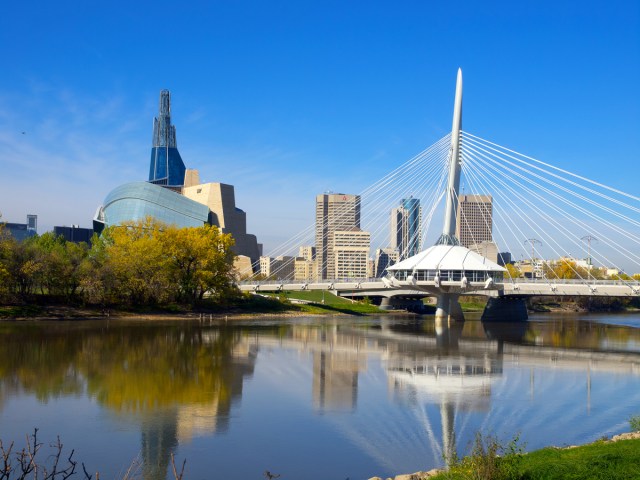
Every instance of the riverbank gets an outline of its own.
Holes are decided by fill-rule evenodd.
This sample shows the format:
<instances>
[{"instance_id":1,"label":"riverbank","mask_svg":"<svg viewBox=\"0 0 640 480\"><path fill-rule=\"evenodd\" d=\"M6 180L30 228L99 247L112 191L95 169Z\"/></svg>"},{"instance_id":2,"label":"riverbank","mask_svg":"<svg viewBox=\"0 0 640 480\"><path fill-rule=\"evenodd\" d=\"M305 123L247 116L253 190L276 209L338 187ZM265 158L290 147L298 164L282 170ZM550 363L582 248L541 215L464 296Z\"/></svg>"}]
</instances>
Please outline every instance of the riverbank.
<instances>
[{"instance_id":1,"label":"riverbank","mask_svg":"<svg viewBox=\"0 0 640 480\"><path fill-rule=\"evenodd\" d=\"M463 458L451 470L437 469L388 477L387 480L466 480L470 478L490 479L511 478L556 480L577 479L583 480L608 478L620 480L640 478L640 432L628 432L613 437L609 440L599 440L582 446L556 447L548 447L523 454L515 452L499 457L494 450L493 455L486 450L480 454L474 450L474 454ZM372 477L368 480L383 480L383 477Z\"/></svg>"},{"instance_id":2,"label":"riverbank","mask_svg":"<svg viewBox=\"0 0 640 480\"><path fill-rule=\"evenodd\" d=\"M219 305L205 301L195 306L181 305L129 308L117 306L104 307L55 302L51 303L44 302L20 304L0 306L0 321L42 320L49 321L116 319L171 320L195 320L224 321L257 318L281 318L307 316L349 315L354 316L381 315L390 313L367 303L352 302L327 294L327 303L293 303L288 299L269 298L258 296L242 299L227 305ZM402 314L407 312L392 312L396 314Z\"/></svg>"},{"instance_id":3,"label":"riverbank","mask_svg":"<svg viewBox=\"0 0 640 480\"><path fill-rule=\"evenodd\" d=\"M347 315L356 316L379 315L429 315L435 313L435 305L426 303L421 313L382 310L367 300L355 301L335 295L330 292L314 291L304 292L283 292L279 294L259 295L244 295L225 305L221 305L205 300L195 306L171 304L160 306L146 306L134 307L112 306L106 307L83 305L72 301L66 302L58 298L52 299L45 295L35 295L32 302L0 306L0 320L86 320L110 318L130 318L154 320L204 319L209 320L233 320L254 318L289 317L304 315ZM619 312L640 312L639 308L631 307L616 309L588 308L575 301L558 301L536 298L531 301L527 311L531 313L581 313L606 311ZM461 306L464 313L482 313L486 304L486 297L470 296L461 298Z\"/></svg>"}]
</instances>

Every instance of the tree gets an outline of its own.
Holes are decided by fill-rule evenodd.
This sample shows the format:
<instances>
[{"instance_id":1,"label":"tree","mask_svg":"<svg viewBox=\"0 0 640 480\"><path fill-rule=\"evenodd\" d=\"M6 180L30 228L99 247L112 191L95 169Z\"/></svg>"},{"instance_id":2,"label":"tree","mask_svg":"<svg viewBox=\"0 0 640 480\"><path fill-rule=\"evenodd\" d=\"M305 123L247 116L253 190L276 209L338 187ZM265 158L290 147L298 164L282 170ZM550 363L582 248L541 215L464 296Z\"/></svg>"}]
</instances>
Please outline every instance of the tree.
<instances>
[{"instance_id":1,"label":"tree","mask_svg":"<svg viewBox=\"0 0 640 480\"><path fill-rule=\"evenodd\" d=\"M202 299L205 293L209 292L219 299L223 299L232 287L233 253L231 248L235 242L230 234L223 234L217 226L205 225L197 228L184 228L180 229L172 226L164 229L160 237L163 250L168 257L171 277L178 286L179 300L193 304L197 300Z\"/></svg>"},{"instance_id":2,"label":"tree","mask_svg":"<svg viewBox=\"0 0 640 480\"><path fill-rule=\"evenodd\" d=\"M545 277L552 279L585 279L589 278L589 273L585 268L577 266L575 262L567 259L563 259L558 262L550 264L545 263L544 267Z\"/></svg>"},{"instance_id":3,"label":"tree","mask_svg":"<svg viewBox=\"0 0 640 480\"><path fill-rule=\"evenodd\" d=\"M100 268L106 269L106 273L110 276L110 287L120 300L130 304L151 304L165 302L172 298L175 289L170 280L168 269L168 257L162 253L162 245L159 240L162 224L149 217L143 220L134 222L127 222L117 226L111 226L104 230L101 237L101 244L96 249L103 249L104 254Z\"/></svg>"},{"instance_id":4,"label":"tree","mask_svg":"<svg viewBox=\"0 0 640 480\"><path fill-rule=\"evenodd\" d=\"M505 275L505 279L510 279L523 278L523 275L524 276L520 270L511 263L509 263L504 266L507 270L507 275Z\"/></svg>"}]
</instances>

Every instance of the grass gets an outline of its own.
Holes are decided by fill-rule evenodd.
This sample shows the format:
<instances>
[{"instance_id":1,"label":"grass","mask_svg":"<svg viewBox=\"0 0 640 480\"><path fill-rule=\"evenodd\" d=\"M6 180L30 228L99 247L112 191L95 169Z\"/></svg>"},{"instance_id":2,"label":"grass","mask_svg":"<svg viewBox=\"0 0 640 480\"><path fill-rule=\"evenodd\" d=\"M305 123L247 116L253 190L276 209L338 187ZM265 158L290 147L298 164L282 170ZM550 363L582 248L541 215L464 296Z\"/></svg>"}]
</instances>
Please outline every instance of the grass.
<instances>
[{"instance_id":1,"label":"grass","mask_svg":"<svg viewBox=\"0 0 640 480\"><path fill-rule=\"evenodd\" d=\"M334 314L339 313L343 314L360 315L383 313L377 306L364 302L351 302L350 300L337 296L330 292L324 291L302 291L298 292L284 292L269 295L282 301L301 300L311 302L311 304L288 304L288 309L310 314Z\"/></svg>"},{"instance_id":2,"label":"grass","mask_svg":"<svg viewBox=\"0 0 640 480\"><path fill-rule=\"evenodd\" d=\"M484 456L479 456L474 447L474 452L449 470L431 478L435 480L511 480L567 480L640 479L640 438L615 442L598 441L588 445L568 449L546 448L522 455L516 452L499 456L485 448ZM483 465L490 465L485 469Z\"/></svg>"}]
</instances>

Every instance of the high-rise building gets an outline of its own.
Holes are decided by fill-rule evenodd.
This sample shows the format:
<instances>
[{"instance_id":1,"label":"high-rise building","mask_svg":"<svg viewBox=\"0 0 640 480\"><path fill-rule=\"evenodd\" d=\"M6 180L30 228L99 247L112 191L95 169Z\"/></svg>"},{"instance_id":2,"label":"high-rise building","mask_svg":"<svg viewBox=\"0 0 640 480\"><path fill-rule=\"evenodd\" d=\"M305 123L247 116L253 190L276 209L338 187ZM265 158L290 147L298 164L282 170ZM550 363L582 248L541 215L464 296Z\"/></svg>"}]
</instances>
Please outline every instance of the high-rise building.
<instances>
[{"instance_id":1,"label":"high-rise building","mask_svg":"<svg viewBox=\"0 0 640 480\"><path fill-rule=\"evenodd\" d=\"M490 260L495 263L499 262L498 261L498 247L494 242L490 241L481 241L481 242L474 244L468 246L469 249Z\"/></svg>"},{"instance_id":2,"label":"high-rise building","mask_svg":"<svg viewBox=\"0 0 640 480\"><path fill-rule=\"evenodd\" d=\"M509 252L499 252L497 255L497 263L501 266L512 263L512 254Z\"/></svg>"},{"instance_id":3,"label":"high-rise building","mask_svg":"<svg viewBox=\"0 0 640 480\"><path fill-rule=\"evenodd\" d=\"M373 277L380 278L384 276L387 268L392 265L393 265L399 261L399 250L392 248L387 248L383 249L377 249L375 253L374 273Z\"/></svg>"},{"instance_id":4,"label":"high-rise building","mask_svg":"<svg viewBox=\"0 0 640 480\"><path fill-rule=\"evenodd\" d=\"M489 195L460 195L458 204L456 228L456 235L461 245L468 248L471 245L492 241L492 197Z\"/></svg>"},{"instance_id":5,"label":"high-rise building","mask_svg":"<svg viewBox=\"0 0 640 480\"><path fill-rule=\"evenodd\" d=\"M336 278L336 266L334 250L334 231L347 231L360 228L360 196L344 194L321 194L316 196L316 259L318 263L318 274L321 279L327 279Z\"/></svg>"},{"instance_id":6,"label":"high-rise building","mask_svg":"<svg viewBox=\"0 0 640 480\"><path fill-rule=\"evenodd\" d=\"M308 260L303 257L297 257L294 262L294 280L299 281L314 281L318 279L317 268L317 264L315 260Z\"/></svg>"},{"instance_id":7,"label":"high-rise building","mask_svg":"<svg viewBox=\"0 0 640 480\"><path fill-rule=\"evenodd\" d=\"M298 256L295 260L294 265L294 280L305 281L313 281L318 279L318 272L316 258L316 250L314 246L310 246L300 246Z\"/></svg>"},{"instance_id":8,"label":"high-rise building","mask_svg":"<svg viewBox=\"0 0 640 480\"><path fill-rule=\"evenodd\" d=\"M314 246L300 246L299 248L299 252L298 256L303 258L303 259L311 261L315 260L316 254L316 250Z\"/></svg>"},{"instance_id":9,"label":"high-rise building","mask_svg":"<svg viewBox=\"0 0 640 480\"><path fill-rule=\"evenodd\" d=\"M260 273L267 278L278 280L290 280L294 278L294 263L297 257L285 256L281 256L273 258L266 256L260 256Z\"/></svg>"},{"instance_id":10,"label":"high-rise building","mask_svg":"<svg viewBox=\"0 0 640 480\"><path fill-rule=\"evenodd\" d=\"M410 197L406 199L402 199L400 206L391 210L391 248L398 251L400 260L410 257L419 253L421 244L421 216L422 212L419 199Z\"/></svg>"},{"instance_id":11,"label":"high-rise building","mask_svg":"<svg viewBox=\"0 0 640 480\"><path fill-rule=\"evenodd\" d=\"M348 230L337 230L333 232L333 257L335 262L333 272L335 272L334 276L328 278L368 278L369 269L368 260L370 248L370 233L366 232L354 227Z\"/></svg>"},{"instance_id":12,"label":"high-rise building","mask_svg":"<svg viewBox=\"0 0 640 480\"><path fill-rule=\"evenodd\" d=\"M184 185L186 167L177 149L176 134L176 129L171 123L170 94L168 90L162 90L160 94L159 113L158 117L154 119L152 146L149 176L149 182L164 186L178 188Z\"/></svg>"}]
</instances>

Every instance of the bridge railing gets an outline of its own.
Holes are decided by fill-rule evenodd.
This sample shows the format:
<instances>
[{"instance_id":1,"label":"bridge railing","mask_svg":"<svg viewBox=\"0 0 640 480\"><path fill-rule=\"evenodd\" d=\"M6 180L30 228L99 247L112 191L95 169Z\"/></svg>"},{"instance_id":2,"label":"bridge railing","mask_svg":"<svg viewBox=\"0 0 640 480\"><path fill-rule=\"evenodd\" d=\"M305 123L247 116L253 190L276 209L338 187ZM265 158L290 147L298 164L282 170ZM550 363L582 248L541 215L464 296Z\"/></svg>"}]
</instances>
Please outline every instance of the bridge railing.
<instances>
[{"instance_id":1,"label":"bridge railing","mask_svg":"<svg viewBox=\"0 0 640 480\"><path fill-rule=\"evenodd\" d=\"M609 285L632 285L640 287L640 281L634 280L610 280L588 279L562 279L540 278L506 278L498 283L556 284L572 284ZM380 278L372 277L370 278L342 278L314 280L299 280L287 279L242 281L237 283L243 285L268 285L291 284L316 284L355 283L378 282L382 281Z\"/></svg>"},{"instance_id":2,"label":"bridge railing","mask_svg":"<svg viewBox=\"0 0 640 480\"><path fill-rule=\"evenodd\" d=\"M278 280L263 280L241 281L237 284L244 285L269 285L292 284L325 284L348 283L382 282L380 278L371 277L373 278L345 278L329 279L307 280L280 279Z\"/></svg>"},{"instance_id":3,"label":"bridge railing","mask_svg":"<svg viewBox=\"0 0 640 480\"><path fill-rule=\"evenodd\" d=\"M524 283L531 284L529 283L542 284L578 284L582 285L586 284L595 285L613 285L630 286L628 285L640 286L640 281L632 280L609 280L587 279L561 279L537 278L533 279L527 278L515 278L513 279L505 278L502 283Z\"/></svg>"}]
</instances>

